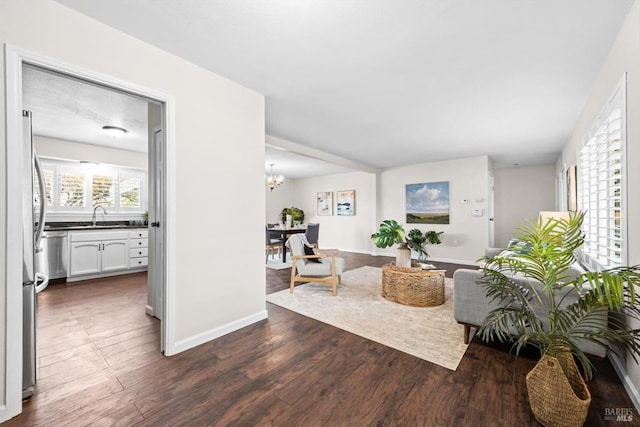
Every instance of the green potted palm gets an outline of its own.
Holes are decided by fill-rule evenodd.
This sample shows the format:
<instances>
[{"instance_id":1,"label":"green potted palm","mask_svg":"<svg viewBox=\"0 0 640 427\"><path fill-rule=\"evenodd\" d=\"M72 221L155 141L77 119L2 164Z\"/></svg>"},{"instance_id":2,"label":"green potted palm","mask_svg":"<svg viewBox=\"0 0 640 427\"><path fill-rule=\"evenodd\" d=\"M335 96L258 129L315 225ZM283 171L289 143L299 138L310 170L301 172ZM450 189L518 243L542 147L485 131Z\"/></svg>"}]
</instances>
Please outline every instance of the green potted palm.
<instances>
[{"instance_id":1,"label":"green potted palm","mask_svg":"<svg viewBox=\"0 0 640 427\"><path fill-rule=\"evenodd\" d=\"M580 346L581 342L606 347L617 353L627 352L635 358L640 354L640 330L629 327L629 318L640 320L640 311L636 306L636 287L640 282L640 266L618 267L600 271L579 271L574 275L572 267L576 261L575 253L583 243L584 238L581 229L584 213L570 214L569 219L556 219L531 221L521 227L515 236L520 240L512 254L486 260L482 282L488 299L499 306L486 317L478 333L484 341L512 341L514 351L518 354L526 344L539 348L541 359L527 376L527 387L531 408L537 420L546 425L583 425L590 402L589 391L574 361L579 361L588 380L592 375L592 364Z\"/></svg>"},{"instance_id":2,"label":"green potted palm","mask_svg":"<svg viewBox=\"0 0 640 427\"><path fill-rule=\"evenodd\" d=\"M442 244L440 236L444 232L437 232L432 230L423 232L418 229L411 229L407 236L407 246L418 253L418 262L425 263L429 255L426 249L426 244Z\"/></svg>"},{"instance_id":3,"label":"green potted palm","mask_svg":"<svg viewBox=\"0 0 640 427\"><path fill-rule=\"evenodd\" d=\"M390 247L396 244L399 244L396 260L396 265L399 267L411 267L411 250L407 247L407 243L405 241L405 229L394 220L385 220L380 224L378 232L371 235L371 238L376 247L381 248L385 248Z\"/></svg>"}]
</instances>

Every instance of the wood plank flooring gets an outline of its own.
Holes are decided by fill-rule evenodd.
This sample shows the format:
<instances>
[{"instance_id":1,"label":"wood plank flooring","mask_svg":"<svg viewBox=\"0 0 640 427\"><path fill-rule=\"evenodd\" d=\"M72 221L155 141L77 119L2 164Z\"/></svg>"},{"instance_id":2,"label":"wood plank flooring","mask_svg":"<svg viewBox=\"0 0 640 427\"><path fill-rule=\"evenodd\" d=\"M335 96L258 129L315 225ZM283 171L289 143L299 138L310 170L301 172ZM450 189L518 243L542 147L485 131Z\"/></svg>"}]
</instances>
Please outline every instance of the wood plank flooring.
<instances>
[{"instance_id":1,"label":"wood plank flooring","mask_svg":"<svg viewBox=\"0 0 640 427\"><path fill-rule=\"evenodd\" d=\"M2 426L223 426L228 425L323 426L537 426L528 406L524 376L535 365L535 355L526 354L517 358L500 346L482 344L477 338L472 341L457 371L452 371L270 304L268 319L172 357L163 357L159 351L159 321L144 314L146 299L146 274L135 274L72 284L53 285L39 296L39 376L36 394L23 405L24 413ZM604 420L605 408L624 408L633 406L609 362L596 361L597 375L589 384L593 398L586 426L612 425ZM365 265L380 266L389 261L386 257L344 253L348 270ZM267 293L287 288L290 271L266 269ZM460 266L436 263L450 275ZM624 426L640 425L637 416Z\"/></svg>"}]
</instances>

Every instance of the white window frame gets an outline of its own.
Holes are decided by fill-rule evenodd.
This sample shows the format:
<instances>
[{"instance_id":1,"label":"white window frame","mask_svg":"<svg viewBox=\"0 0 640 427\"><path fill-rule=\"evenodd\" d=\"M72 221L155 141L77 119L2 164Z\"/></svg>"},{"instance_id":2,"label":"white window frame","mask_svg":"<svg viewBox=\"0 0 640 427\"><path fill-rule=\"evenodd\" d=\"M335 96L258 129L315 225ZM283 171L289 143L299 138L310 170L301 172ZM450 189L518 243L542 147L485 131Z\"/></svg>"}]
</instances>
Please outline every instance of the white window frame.
<instances>
[{"instance_id":1,"label":"white window frame","mask_svg":"<svg viewBox=\"0 0 640 427\"><path fill-rule=\"evenodd\" d=\"M585 241L580 256L582 264L595 271L626 265L628 254L627 217L627 163L626 148L627 144L626 129L626 73L602 110L585 133L583 143L579 151L579 195L580 210L585 211L585 220L583 226ZM615 132L608 128L614 121L608 122L612 114L620 109L620 142L620 193L619 198L620 202L619 251L620 255L619 259L612 258L611 253L614 240L611 234L616 228L612 223L615 219L612 203L615 199L609 191L616 186L611 184L612 170L616 167L609 162L593 163L593 151L598 145L601 161L603 150L609 150L610 135ZM604 192L608 194L604 197L596 197ZM592 156L589 162L589 152ZM597 210L590 209L596 206Z\"/></svg>"},{"instance_id":2,"label":"white window frame","mask_svg":"<svg viewBox=\"0 0 640 427\"><path fill-rule=\"evenodd\" d=\"M147 183L148 175L146 170L112 165L99 165L91 163L80 163L76 161L41 157L42 169L53 170L52 195L53 206L48 206L47 221L87 220L87 215L92 216L94 208L93 204L92 179L93 175L112 175L115 179L116 194L114 202L115 206L106 207L110 220L140 219L148 209L147 190ZM84 191L84 207L66 207L60 205L60 175L62 171L79 172L85 174ZM140 190L140 207L120 207L120 201L119 184L121 176L128 177L138 177L141 183Z\"/></svg>"}]
</instances>

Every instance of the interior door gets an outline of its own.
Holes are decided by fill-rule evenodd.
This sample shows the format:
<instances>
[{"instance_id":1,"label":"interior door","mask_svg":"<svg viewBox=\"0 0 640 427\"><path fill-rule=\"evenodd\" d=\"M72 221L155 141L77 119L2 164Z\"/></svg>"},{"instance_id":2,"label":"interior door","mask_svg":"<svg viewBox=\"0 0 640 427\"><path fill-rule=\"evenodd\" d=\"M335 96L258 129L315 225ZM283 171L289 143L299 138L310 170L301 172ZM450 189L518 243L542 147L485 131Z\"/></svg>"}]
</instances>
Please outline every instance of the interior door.
<instances>
[{"instance_id":1,"label":"interior door","mask_svg":"<svg viewBox=\"0 0 640 427\"><path fill-rule=\"evenodd\" d=\"M153 135L149 152L149 222L148 249L149 253L148 286L148 312L162 321L164 312L165 266L164 251L164 227L166 223L166 218L164 208L165 163L164 148L164 135L162 129L159 127L154 129ZM161 348L165 340L165 324L161 321Z\"/></svg>"}]
</instances>

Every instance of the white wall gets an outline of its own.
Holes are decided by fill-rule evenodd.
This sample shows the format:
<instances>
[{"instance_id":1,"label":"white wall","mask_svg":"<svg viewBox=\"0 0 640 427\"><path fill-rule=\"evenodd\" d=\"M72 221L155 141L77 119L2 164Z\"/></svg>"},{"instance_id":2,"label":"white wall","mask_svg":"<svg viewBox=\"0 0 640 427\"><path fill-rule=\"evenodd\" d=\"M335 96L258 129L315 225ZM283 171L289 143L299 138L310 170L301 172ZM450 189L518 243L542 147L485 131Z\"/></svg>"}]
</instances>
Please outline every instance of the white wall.
<instances>
[{"instance_id":1,"label":"white wall","mask_svg":"<svg viewBox=\"0 0 640 427\"><path fill-rule=\"evenodd\" d=\"M636 1L632 7L612 47L572 134L562 152L562 160L558 165L573 165L578 164L577 154L581 146L585 132L606 103L626 71L627 75L627 194L626 200L628 228L627 232L628 248L628 265L640 265L640 168L636 165L640 164L640 2ZM623 380L627 380L628 390L634 399L637 408L640 407L640 366L628 357L621 370Z\"/></svg>"},{"instance_id":2,"label":"white wall","mask_svg":"<svg viewBox=\"0 0 640 427\"><path fill-rule=\"evenodd\" d=\"M34 145L40 156L72 160L84 160L103 164L116 165L138 168L147 170L148 166L148 158L147 153L142 153L116 149L94 145L40 136L34 136Z\"/></svg>"},{"instance_id":3,"label":"white wall","mask_svg":"<svg viewBox=\"0 0 640 427\"><path fill-rule=\"evenodd\" d=\"M296 180L289 179L285 178L285 182L280 186L271 191L265 184L265 199L266 203L265 218L265 223L280 223L280 212L286 207L290 207L295 205L295 190ZM305 217L305 223L309 221Z\"/></svg>"},{"instance_id":4,"label":"white wall","mask_svg":"<svg viewBox=\"0 0 640 427\"><path fill-rule=\"evenodd\" d=\"M427 230L444 231L441 245L431 245L428 249L431 258L435 260L473 264L477 258L483 255L488 243L488 221L487 212L489 159L485 156L430 163L425 163L385 170L380 174L379 181L378 219L394 219L404 225L407 232L413 228ZM409 184L434 182L449 181L450 201L450 225L441 225L405 224L405 186ZM483 215L478 217L471 216L472 207L483 209ZM388 255L395 256L395 247L381 251ZM459 202L464 199L468 200L467 205Z\"/></svg>"},{"instance_id":5,"label":"white wall","mask_svg":"<svg viewBox=\"0 0 640 427\"><path fill-rule=\"evenodd\" d=\"M369 236L377 229L376 220L376 205L375 174L363 172L346 173L296 180L294 190L295 200L294 205L305 212L305 223L319 223L319 247L324 248L338 248L345 251L368 253L372 253L373 247ZM336 211L336 191L355 190L355 216L337 216ZM317 211L317 192L333 192L334 216L318 216Z\"/></svg>"},{"instance_id":6,"label":"white wall","mask_svg":"<svg viewBox=\"0 0 640 427\"><path fill-rule=\"evenodd\" d=\"M526 219L536 219L540 211L555 211L555 165L542 165L521 167L494 169L495 223L495 247L505 247L519 226L524 223Z\"/></svg>"},{"instance_id":7,"label":"white wall","mask_svg":"<svg viewBox=\"0 0 640 427\"><path fill-rule=\"evenodd\" d=\"M262 229L264 221L263 210L265 205L263 184L265 127L263 96L168 53L48 0L33 0L28 2L0 1L0 41L75 66L107 75L173 96L175 101L175 243L175 334L178 348L185 348L266 316ZM0 208L0 330L5 334L6 249L6 211ZM0 134L5 140L0 151L0 198L6 201L6 114L20 114L6 109L3 101L0 105ZM234 182L210 189L193 183L226 183L231 175ZM243 227L205 227L205 224L228 224L230 219ZM4 383L5 362L0 358L0 383ZM0 87L0 97L6 101L5 87L4 83ZM4 387L0 387L0 404L2 400ZM10 352L19 352L20 348L9 348ZM0 63L5 64L3 49ZM1 79L5 78L2 66Z\"/></svg>"}]
</instances>

